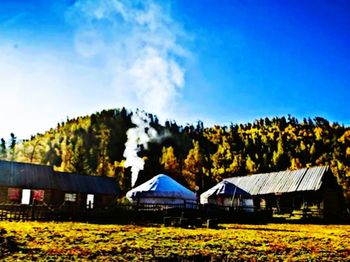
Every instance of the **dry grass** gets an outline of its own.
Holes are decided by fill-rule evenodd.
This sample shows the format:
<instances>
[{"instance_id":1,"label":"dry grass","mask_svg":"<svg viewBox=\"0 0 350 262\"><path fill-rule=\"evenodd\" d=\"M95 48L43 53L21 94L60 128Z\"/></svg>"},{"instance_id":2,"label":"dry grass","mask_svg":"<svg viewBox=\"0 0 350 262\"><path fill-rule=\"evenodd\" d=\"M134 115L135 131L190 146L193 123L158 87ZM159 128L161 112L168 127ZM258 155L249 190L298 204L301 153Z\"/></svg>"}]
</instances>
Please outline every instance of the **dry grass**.
<instances>
[{"instance_id":1,"label":"dry grass","mask_svg":"<svg viewBox=\"0 0 350 262\"><path fill-rule=\"evenodd\" d=\"M19 260L24 261L138 261L235 261L239 260L246 261L306 260L343 261L350 261L350 226L345 225L305 225L283 224L253 225L243 225L239 224L221 225L221 229L186 229L157 226L144 227L129 225L101 225L81 223L4 222L0 222L0 227L3 233L1 238L3 243L3 249L7 248L4 244L7 239L14 240L17 245L13 248L1 253L5 261Z\"/></svg>"}]
</instances>

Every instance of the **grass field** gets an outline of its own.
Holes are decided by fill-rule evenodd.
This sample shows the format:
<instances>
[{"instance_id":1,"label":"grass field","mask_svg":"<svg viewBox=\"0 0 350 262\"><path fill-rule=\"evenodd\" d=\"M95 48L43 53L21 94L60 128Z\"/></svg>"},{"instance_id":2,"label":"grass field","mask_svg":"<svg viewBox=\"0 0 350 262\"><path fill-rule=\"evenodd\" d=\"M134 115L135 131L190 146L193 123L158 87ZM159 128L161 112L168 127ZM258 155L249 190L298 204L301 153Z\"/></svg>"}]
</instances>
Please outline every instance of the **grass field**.
<instances>
[{"instance_id":1,"label":"grass field","mask_svg":"<svg viewBox=\"0 0 350 262\"><path fill-rule=\"evenodd\" d=\"M0 222L0 260L11 261L15 260L24 261L141 261L256 261L299 260L350 261L350 225L304 225L286 224L244 225L240 224L220 225L220 229L208 229L204 228L192 229L186 229L158 226L149 226L145 227L130 225L101 225L69 222L61 223L47 222Z\"/></svg>"}]
</instances>

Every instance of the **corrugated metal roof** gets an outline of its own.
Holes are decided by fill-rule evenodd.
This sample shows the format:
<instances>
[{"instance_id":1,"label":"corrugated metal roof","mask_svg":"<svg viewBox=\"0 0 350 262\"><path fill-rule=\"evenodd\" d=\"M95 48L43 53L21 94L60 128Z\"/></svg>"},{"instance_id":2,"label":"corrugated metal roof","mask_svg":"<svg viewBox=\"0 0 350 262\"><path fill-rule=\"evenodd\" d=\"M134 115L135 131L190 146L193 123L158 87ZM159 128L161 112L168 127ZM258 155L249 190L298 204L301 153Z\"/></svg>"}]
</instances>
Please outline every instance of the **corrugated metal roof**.
<instances>
[{"instance_id":1,"label":"corrugated metal roof","mask_svg":"<svg viewBox=\"0 0 350 262\"><path fill-rule=\"evenodd\" d=\"M114 179L105 177L89 176L71 173L55 172L51 166L41 165L0 160L0 186L13 187L32 189L57 189L66 192L88 193L95 194L105 194L116 195L120 193L115 180Z\"/></svg>"},{"instance_id":2,"label":"corrugated metal roof","mask_svg":"<svg viewBox=\"0 0 350 262\"><path fill-rule=\"evenodd\" d=\"M321 166L317 167L309 168L304 176L303 180L300 183L299 188L298 186L298 191L319 190L322 184L322 178L324 174L328 171L328 166Z\"/></svg>"},{"instance_id":3,"label":"corrugated metal roof","mask_svg":"<svg viewBox=\"0 0 350 262\"><path fill-rule=\"evenodd\" d=\"M225 179L226 180L248 192L252 195L261 195L277 193L284 193L300 191L314 191L319 190L322 184L322 179L324 175L328 170L328 166L321 166L319 167L305 168L297 170L291 171L287 170L285 171L266 173L253 175L242 177L236 177Z\"/></svg>"},{"instance_id":4,"label":"corrugated metal roof","mask_svg":"<svg viewBox=\"0 0 350 262\"><path fill-rule=\"evenodd\" d=\"M281 191L282 192L293 192L297 191L301 181L302 181L305 174L307 170L307 168L303 168L298 170L290 171L289 177L290 183L286 182L284 185L284 186ZM288 181L287 178L286 180Z\"/></svg>"},{"instance_id":5,"label":"corrugated metal roof","mask_svg":"<svg viewBox=\"0 0 350 262\"><path fill-rule=\"evenodd\" d=\"M257 194L268 194L274 191L274 188L277 183L279 180L281 176L279 173L270 173L269 175L265 175L264 178L265 178L265 182L258 192Z\"/></svg>"},{"instance_id":6,"label":"corrugated metal roof","mask_svg":"<svg viewBox=\"0 0 350 262\"><path fill-rule=\"evenodd\" d=\"M76 174L60 172L54 172L55 184L57 185L56 189L57 188L65 192L93 193L98 194L108 194L117 195L119 192L116 182L113 178L95 176L91 176Z\"/></svg>"},{"instance_id":7,"label":"corrugated metal roof","mask_svg":"<svg viewBox=\"0 0 350 262\"><path fill-rule=\"evenodd\" d=\"M53 188L53 183L51 177L53 173L52 167L48 166L40 165L36 165L32 164L6 161L0 161L0 185L5 186L12 187L29 188L33 189L46 188Z\"/></svg>"}]
</instances>

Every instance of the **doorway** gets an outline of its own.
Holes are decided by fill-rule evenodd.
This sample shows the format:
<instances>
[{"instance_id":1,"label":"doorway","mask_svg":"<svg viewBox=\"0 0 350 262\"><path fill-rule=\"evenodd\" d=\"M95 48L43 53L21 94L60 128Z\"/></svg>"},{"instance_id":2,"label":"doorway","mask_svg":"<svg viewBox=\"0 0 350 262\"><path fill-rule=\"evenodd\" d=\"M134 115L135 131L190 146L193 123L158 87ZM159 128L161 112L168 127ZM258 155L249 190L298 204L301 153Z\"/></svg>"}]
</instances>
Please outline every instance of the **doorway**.
<instances>
[{"instance_id":1,"label":"doorway","mask_svg":"<svg viewBox=\"0 0 350 262\"><path fill-rule=\"evenodd\" d=\"M87 202L86 202L88 210L89 209L93 209L94 203L94 195L92 194L87 194Z\"/></svg>"},{"instance_id":2,"label":"doorway","mask_svg":"<svg viewBox=\"0 0 350 262\"><path fill-rule=\"evenodd\" d=\"M23 189L22 192L21 204L28 205L30 204L31 196L31 190L29 189Z\"/></svg>"}]
</instances>

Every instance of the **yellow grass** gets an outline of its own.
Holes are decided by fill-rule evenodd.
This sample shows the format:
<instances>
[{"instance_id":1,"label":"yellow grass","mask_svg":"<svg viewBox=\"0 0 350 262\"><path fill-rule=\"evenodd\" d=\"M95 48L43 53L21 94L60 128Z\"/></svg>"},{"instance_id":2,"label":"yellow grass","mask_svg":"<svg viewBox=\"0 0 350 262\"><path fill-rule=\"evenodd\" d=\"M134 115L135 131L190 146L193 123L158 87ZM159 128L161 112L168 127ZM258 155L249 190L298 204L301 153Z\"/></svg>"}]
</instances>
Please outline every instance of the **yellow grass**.
<instances>
[{"instance_id":1,"label":"yellow grass","mask_svg":"<svg viewBox=\"0 0 350 262\"><path fill-rule=\"evenodd\" d=\"M3 233L2 238L2 260L9 261L17 260L36 261L123 261L155 261L164 260L181 261L186 258L190 261L254 261L299 260L350 261L350 225L300 225L288 224L244 225L239 224L221 225L219 229L187 229L157 226L144 227L129 225L101 225L81 223L27 222L0 222L0 227ZM6 239L13 239L17 244L17 248L6 247Z\"/></svg>"}]
</instances>

